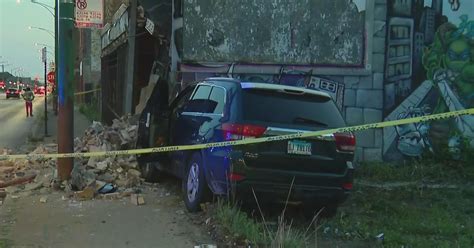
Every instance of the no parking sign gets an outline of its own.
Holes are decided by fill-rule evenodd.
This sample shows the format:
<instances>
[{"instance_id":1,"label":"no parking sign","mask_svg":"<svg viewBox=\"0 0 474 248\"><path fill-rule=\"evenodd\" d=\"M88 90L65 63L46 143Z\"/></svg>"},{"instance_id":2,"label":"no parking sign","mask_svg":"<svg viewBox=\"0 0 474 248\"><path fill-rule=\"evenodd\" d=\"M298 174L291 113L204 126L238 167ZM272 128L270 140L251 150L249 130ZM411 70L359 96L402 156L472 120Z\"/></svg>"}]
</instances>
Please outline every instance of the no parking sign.
<instances>
[{"instance_id":1,"label":"no parking sign","mask_svg":"<svg viewBox=\"0 0 474 248\"><path fill-rule=\"evenodd\" d=\"M78 28L103 28L103 0L76 0L75 13L75 26Z\"/></svg>"}]
</instances>

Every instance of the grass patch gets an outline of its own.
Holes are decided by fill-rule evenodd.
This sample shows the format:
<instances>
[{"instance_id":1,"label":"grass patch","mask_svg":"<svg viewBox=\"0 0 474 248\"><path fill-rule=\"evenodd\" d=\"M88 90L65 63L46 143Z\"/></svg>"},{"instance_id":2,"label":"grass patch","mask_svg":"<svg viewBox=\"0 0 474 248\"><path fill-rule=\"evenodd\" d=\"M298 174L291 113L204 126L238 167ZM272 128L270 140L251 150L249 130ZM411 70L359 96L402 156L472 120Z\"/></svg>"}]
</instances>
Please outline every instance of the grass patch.
<instances>
[{"instance_id":1,"label":"grass patch","mask_svg":"<svg viewBox=\"0 0 474 248\"><path fill-rule=\"evenodd\" d=\"M457 161L447 160L426 159L416 161L406 162L402 164L393 164L384 162L374 163L363 163L355 172L355 178L357 179L370 180L376 182L405 181L424 181L453 182L457 183L464 182L470 182L474 177L474 161Z\"/></svg>"},{"instance_id":2,"label":"grass patch","mask_svg":"<svg viewBox=\"0 0 474 248\"><path fill-rule=\"evenodd\" d=\"M247 245L256 245L256 247L286 247L293 248L306 247L306 238L301 230L291 227L293 226L282 221L276 226L270 226L263 222L258 222L249 216L236 205L226 201L219 201L217 204L216 215L217 221L224 227L225 231L231 235L231 238Z\"/></svg>"},{"instance_id":3,"label":"grass patch","mask_svg":"<svg viewBox=\"0 0 474 248\"><path fill-rule=\"evenodd\" d=\"M248 240L252 244L266 244L269 240L265 235L263 225L248 217L246 213L242 211L235 205L230 204L229 202L219 201L217 204L216 215L217 221L223 226L227 232L232 234L235 239L239 239Z\"/></svg>"},{"instance_id":4,"label":"grass patch","mask_svg":"<svg viewBox=\"0 0 474 248\"><path fill-rule=\"evenodd\" d=\"M6 248L11 247L13 246L13 242L11 240L7 239L5 239L1 238L0 241L0 248Z\"/></svg>"},{"instance_id":5,"label":"grass patch","mask_svg":"<svg viewBox=\"0 0 474 248\"><path fill-rule=\"evenodd\" d=\"M219 202L216 211L216 219L232 237L242 240L246 240L257 247L317 247L318 243L334 247L335 243L343 245L338 247L352 247L358 243L363 245L357 247L472 247L474 240L474 189L472 182L474 175L474 163L445 160L438 160L434 158L408 162L404 164L370 163L362 164L357 170L355 176L356 180L353 193L345 203L339 207L338 214L332 219L321 219L317 224L317 238L313 237L315 228L311 228L310 234L306 234L309 220L305 222L291 225L291 218L299 218L286 215L287 223L282 226L280 223L268 226L261 218L254 218L234 205L226 202ZM420 182L442 185L446 184L458 186L456 188L420 188L417 184L387 189L381 189L357 184L357 179L381 184L396 182ZM276 244L281 228L285 231L282 239ZM375 238L383 232L383 238Z\"/></svg>"},{"instance_id":6,"label":"grass patch","mask_svg":"<svg viewBox=\"0 0 474 248\"><path fill-rule=\"evenodd\" d=\"M97 104L93 103L95 104L81 104L79 108L80 113L81 113L90 121L99 121L100 119L100 115Z\"/></svg>"},{"instance_id":7,"label":"grass patch","mask_svg":"<svg viewBox=\"0 0 474 248\"><path fill-rule=\"evenodd\" d=\"M472 201L474 197L474 188L472 184L472 178L474 178L474 166L461 162L430 160L416 161L402 165L392 165L371 163L363 164L358 170L355 179L388 183L393 182L418 181L455 184L459 188L451 189L434 189L420 188L414 185L386 190L363 186L355 184L355 190L346 203L340 207L338 214L335 218L323 221L321 229L326 230L323 235L330 238L345 240L362 240L377 244L375 236L384 232L384 240L379 242L385 247L471 247L474 243L474 205Z\"/></svg>"}]
</instances>

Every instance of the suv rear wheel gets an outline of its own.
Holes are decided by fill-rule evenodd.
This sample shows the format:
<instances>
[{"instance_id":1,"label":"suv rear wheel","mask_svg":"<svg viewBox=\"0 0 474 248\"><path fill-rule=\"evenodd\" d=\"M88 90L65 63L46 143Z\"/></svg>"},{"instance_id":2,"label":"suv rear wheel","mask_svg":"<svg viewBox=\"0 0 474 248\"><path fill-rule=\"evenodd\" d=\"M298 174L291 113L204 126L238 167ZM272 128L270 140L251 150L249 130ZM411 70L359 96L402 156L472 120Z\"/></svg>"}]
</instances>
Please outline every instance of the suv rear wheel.
<instances>
[{"instance_id":1,"label":"suv rear wheel","mask_svg":"<svg viewBox=\"0 0 474 248\"><path fill-rule=\"evenodd\" d=\"M200 154L194 153L191 157L186 168L185 173L182 179L183 195L185 205L189 212L196 212L201 210L200 204L204 202L210 196L210 191L207 185L202 165L202 160Z\"/></svg>"}]
</instances>

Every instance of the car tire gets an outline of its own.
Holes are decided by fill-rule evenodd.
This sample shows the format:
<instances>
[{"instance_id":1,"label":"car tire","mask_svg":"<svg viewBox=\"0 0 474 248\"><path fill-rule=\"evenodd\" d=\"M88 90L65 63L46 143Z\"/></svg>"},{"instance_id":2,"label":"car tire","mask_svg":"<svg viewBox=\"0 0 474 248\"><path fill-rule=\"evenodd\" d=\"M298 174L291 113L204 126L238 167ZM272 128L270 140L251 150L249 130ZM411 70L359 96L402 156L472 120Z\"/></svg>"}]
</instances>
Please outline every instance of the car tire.
<instances>
[{"instance_id":1,"label":"car tire","mask_svg":"<svg viewBox=\"0 0 474 248\"><path fill-rule=\"evenodd\" d=\"M205 202L209 198L211 194L206 181L203 168L202 159L199 153L194 153L189 160L182 178L183 198L186 207L189 212L197 212L201 210L200 204Z\"/></svg>"},{"instance_id":2,"label":"car tire","mask_svg":"<svg viewBox=\"0 0 474 248\"><path fill-rule=\"evenodd\" d=\"M141 162L143 163L139 163L139 168L141 173L141 177L147 182L155 183L155 182L159 181L160 172L153 162Z\"/></svg>"}]
</instances>

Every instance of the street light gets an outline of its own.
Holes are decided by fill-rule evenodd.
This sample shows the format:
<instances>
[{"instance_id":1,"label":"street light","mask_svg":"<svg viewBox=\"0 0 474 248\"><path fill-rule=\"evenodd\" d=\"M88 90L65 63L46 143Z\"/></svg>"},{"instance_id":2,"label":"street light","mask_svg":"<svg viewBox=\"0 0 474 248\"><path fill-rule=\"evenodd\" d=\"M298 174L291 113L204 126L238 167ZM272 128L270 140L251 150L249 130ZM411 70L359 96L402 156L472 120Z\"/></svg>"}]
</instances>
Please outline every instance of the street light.
<instances>
[{"instance_id":1,"label":"street light","mask_svg":"<svg viewBox=\"0 0 474 248\"><path fill-rule=\"evenodd\" d=\"M41 6L47 10L54 18L55 16L54 11L54 7L51 6L45 3L40 2L36 0L30 0L31 2L32 3L37 4ZM21 0L17 0L17 3L20 4L21 2Z\"/></svg>"},{"instance_id":2,"label":"street light","mask_svg":"<svg viewBox=\"0 0 474 248\"><path fill-rule=\"evenodd\" d=\"M54 55L51 51L47 50L46 51L46 52L54 56ZM41 53L42 51L42 49L40 49L37 51Z\"/></svg>"},{"instance_id":3,"label":"street light","mask_svg":"<svg viewBox=\"0 0 474 248\"><path fill-rule=\"evenodd\" d=\"M47 4L40 2L39 2L36 0L31 0L31 3L37 4L41 6L47 10L48 10L49 13L54 17L55 17L54 11L54 7L51 6Z\"/></svg>"},{"instance_id":4,"label":"street light","mask_svg":"<svg viewBox=\"0 0 474 248\"><path fill-rule=\"evenodd\" d=\"M55 49L51 46L43 43L35 43L35 46L41 46L51 48L49 49L53 50Z\"/></svg>"},{"instance_id":5,"label":"street light","mask_svg":"<svg viewBox=\"0 0 474 248\"><path fill-rule=\"evenodd\" d=\"M28 28L29 30L36 29L41 30L48 33L54 40L55 37L54 32L50 30L43 28L39 27L29 26Z\"/></svg>"}]
</instances>

